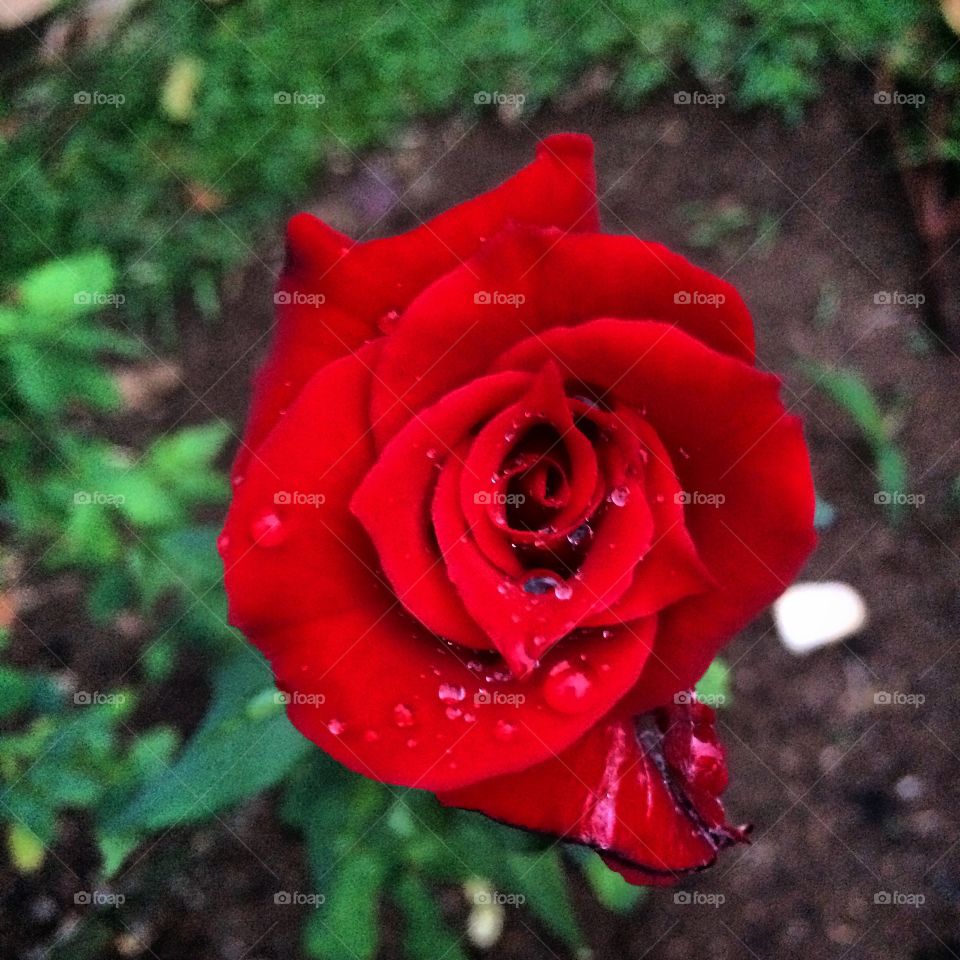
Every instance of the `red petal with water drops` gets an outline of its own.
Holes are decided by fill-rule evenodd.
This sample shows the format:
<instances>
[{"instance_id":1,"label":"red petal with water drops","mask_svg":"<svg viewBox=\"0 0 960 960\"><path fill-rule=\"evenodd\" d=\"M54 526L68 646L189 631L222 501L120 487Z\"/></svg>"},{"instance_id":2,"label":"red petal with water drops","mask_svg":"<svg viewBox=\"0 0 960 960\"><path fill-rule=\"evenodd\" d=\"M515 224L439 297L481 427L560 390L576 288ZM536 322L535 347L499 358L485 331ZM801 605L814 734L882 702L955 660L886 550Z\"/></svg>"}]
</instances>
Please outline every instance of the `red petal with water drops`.
<instances>
[{"instance_id":1,"label":"red petal with water drops","mask_svg":"<svg viewBox=\"0 0 960 960\"><path fill-rule=\"evenodd\" d=\"M711 865L721 849L746 840L747 829L728 826L719 797L728 782L724 753L716 734L713 711L689 696L678 698L685 701L634 718L620 710L601 722L568 750L535 768L439 796L443 804L477 810L506 823L587 845L601 852L610 865L633 883L674 883L684 875Z\"/></svg>"},{"instance_id":2,"label":"red petal with water drops","mask_svg":"<svg viewBox=\"0 0 960 960\"><path fill-rule=\"evenodd\" d=\"M476 380L417 417L384 450L355 493L351 507L376 546L382 568L400 602L410 613L437 635L475 649L493 649L493 644L465 609L446 572L443 558L432 530L431 513L434 490L440 472L445 470L475 423L482 422L513 402L528 389L531 378L527 375L508 374Z\"/></svg>"},{"instance_id":3,"label":"red petal with water drops","mask_svg":"<svg viewBox=\"0 0 960 960\"><path fill-rule=\"evenodd\" d=\"M258 373L246 432L234 469L243 472L250 455L277 421L280 411L290 406L309 377L327 362L347 354L396 323L400 314L427 286L471 256L485 240L511 221L572 232L598 230L592 140L576 133L548 137L537 146L535 160L496 188L454 207L409 232L397 236L358 243L306 213L296 214L287 225L286 264L276 289L276 330L267 360Z\"/></svg>"},{"instance_id":4,"label":"red petal with water drops","mask_svg":"<svg viewBox=\"0 0 960 960\"><path fill-rule=\"evenodd\" d=\"M431 286L410 305L390 338L379 365L372 409L378 443L385 443L415 411L433 402L449 390L481 374L497 355L524 338L553 327L574 327L600 317L635 318L673 324L720 351L752 364L754 338L750 314L734 287L661 246L629 237L595 234L580 236L555 230L540 230L518 225L489 240L475 256Z\"/></svg>"},{"instance_id":5,"label":"red petal with water drops","mask_svg":"<svg viewBox=\"0 0 960 960\"><path fill-rule=\"evenodd\" d=\"M647 710L698 681L722 645L787 588L816 542L812 524L814 497L809 458L799 421L787 413L779 397L779 379L734 358L714 351L677 328L660 323L603 319L574 328L555 328L528 339L498 359L495 370L538 370L547 359L558 364L567 376L613 389L618 400L641 412L668 451L680 486L691 502L684 504L684 523L701 561L716 584L713 588L675 603L661 613L657 642L650 665L633 696L633 711Z\"/></svg>"},{"instance_id":6,"label":"red petal with water drops","mask_svg":"<svg viewBox=\"0 0 960 960\"><path fill-rule=\"evenodd\" d=\"M352 610L271 632L261 645L272 662L279 687L289 694L288 716L301 732L339 761L359 773L383 782L432 790L450 790L538 764L567 748L611 709L637 680L649 653L655 627L653 618L624 630L560 644L545 657L541 669L522 682L505 672L501 661L442 643L398 608L396 603L359 582L354 588Z\"/></svg>"},{"instance_id":7,"label":"red petal with water drops","mask_svg":"<svg viewBox=\"0 0 960 960\"><path fill-rule=\"evenodd\" d=\"M377 558L364 532L349 512L349 501L375 457L368 427L369 370L380 344L370 344L353 355L331 363L315 375L277 426L248 462L242 481L236 487L220 541L231 622L260 644L264 631L279 624L308 620L351 604L356 583L378 582Z\"/></svg>"}]
</instances>

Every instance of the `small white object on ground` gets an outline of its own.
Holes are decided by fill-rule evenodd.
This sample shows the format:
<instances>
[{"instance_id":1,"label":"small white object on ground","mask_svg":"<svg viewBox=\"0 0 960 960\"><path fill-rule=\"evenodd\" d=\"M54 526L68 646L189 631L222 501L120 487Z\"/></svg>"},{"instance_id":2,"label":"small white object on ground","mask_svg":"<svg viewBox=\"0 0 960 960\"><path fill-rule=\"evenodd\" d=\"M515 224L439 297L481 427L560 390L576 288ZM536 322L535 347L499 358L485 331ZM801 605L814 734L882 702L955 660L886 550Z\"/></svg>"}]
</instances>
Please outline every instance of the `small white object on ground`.
<instances>
[{"instance_id":1,"label":"small white object on ground","mask_svg":"<svg viewBox=\"0 0 960 960\"><path fill-rule=\"evenodd\" d=\"M788 588L773 605L773 616L781 640L786 648L795 654L802 655L844 639L863 629L867 619L866 605L858 591L848 584L837 581L797 583Z\"/></svg>"}]
</instances>

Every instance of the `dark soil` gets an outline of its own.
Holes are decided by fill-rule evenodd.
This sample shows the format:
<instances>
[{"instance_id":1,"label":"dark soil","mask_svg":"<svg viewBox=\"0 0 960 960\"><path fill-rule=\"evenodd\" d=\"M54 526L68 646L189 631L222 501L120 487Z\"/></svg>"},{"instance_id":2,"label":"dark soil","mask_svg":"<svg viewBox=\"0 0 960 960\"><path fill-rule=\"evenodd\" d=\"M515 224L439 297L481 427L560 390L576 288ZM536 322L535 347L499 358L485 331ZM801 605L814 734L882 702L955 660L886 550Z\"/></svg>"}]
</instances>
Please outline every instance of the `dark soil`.
<instances>
[{"instance_id":1,"label":"dark soil","mask_svg":"<svg viewBox=\"0 0 960 960\"><path fill-rule=\"evenodd\" d=\"M960 473L960 363L925 336L916 308L875 303L877 292L918 292L923 268L884 132L882 110L855 78L839 78L831 93L792 129L771 116L734 114L728 107L675 106L668 95L629 115L597 101L504 128L450 121L409 130L395 149L340 165L307 207L354 236L400 231L496 183L531 157L536 137L561 129L584 130L596 138L604 227L665 242L733 282L745 296L757 323L760 364L784 376L787 404L805 418L819 493L839 510L803 577L847 580L865 595L872 619L855 640L799 659L781 647L767 615L735 640L726 654L734 672L734 703L720 714L733 780L726 800L732 819L755 824L754 844L726 854L718 866L683 887L721 900L718 906L677 903L671 890L654 890L630 917L610 915L579 890L576 902L597 958L903 958L943 960L960 956L960 685L955 668L960 629L960 525L949 488ZM298 955L299 919L271 902L278 879L295 890L303 869L295 838L278 826L266 802L259 801L189 837L177 832L164 836L122 878L135 938L105 940L102 956L139 955L156 958L286 958ZM212 412L242 423L251 373L264 352L280 243L273 241L228 286L224 322L216 329L185 322L184 358L191 390L178 397L171 418L208 419ZM858 369L884 402L900 411L899 439L910 466L911 491L927 498L894 529L874 499L876 488L868 454L851 422L797 370L801 357ZM708 250L691 247L685 207L693 201L715 212L739 204L757 221L778 226L756 244L757 227L745 227ZM491 957L564 957L563 949L529 928L526 914L513 916ZM924 697L920 706L876 704L873 695L881 691ZM386 914L383 957L399 955L392 915ZM19 879L17 901L36 903L43 890ZM205 691L195 683L183 711L196 718ZM925 899L920 906L874 902L883 893ZM26 916L21 945L37 944L37 926ZM823 309L824 289L836 300L836 312ZM64 847L64 860L89 860ZM65 639L61 656L80 656ZM63 844L82 842L74 829Z\"/></svg>"}]
</instances>

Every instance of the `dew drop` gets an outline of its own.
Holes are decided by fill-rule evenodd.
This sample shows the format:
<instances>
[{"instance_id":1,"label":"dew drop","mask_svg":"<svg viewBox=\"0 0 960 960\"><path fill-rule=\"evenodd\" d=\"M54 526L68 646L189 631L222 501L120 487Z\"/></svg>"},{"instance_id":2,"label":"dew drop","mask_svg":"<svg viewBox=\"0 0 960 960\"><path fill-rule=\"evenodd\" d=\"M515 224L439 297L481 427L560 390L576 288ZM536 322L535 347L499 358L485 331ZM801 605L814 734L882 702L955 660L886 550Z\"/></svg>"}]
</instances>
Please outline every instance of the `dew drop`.
<instances>
[{"instance_id":1,"label":"dew drop","mask_svg":"<svg viewBox=\"0 0 960 960\"><path fill-rule=\"evenodd\" d=\"M439 699L445 703L454 703L462 701L466 695L466 691L464 687L458 685L447 683L443 683L439 685L438 693Z\"/></svg>"},{"instance_id":2,"label":"dew drop","mask_svg":"<svg viewBox=\"0 0 960 960\"><path fill-rule=\"evenodd\" d=\"M476 715L467 711L463 716L464 721L468 723L474 723L476 720Z\"/></svg>"},{"instance_id":3,"label":"dew drop","mask_svg":"<svg viewBox=\"0 0 960 960\"><path fill-rule=\"evenodd\" d=\"M567 661L562 661L551 669L544 683L543 694L548 705L558 712L566 714L574 714L582 712L591 705L594 682L586 668L574 666Z\"/></svg>"},{"instance_id":4,"label":"dew drop","mask_svg":"<svg viewBox=\"0 0 960 960\"><path fill-rule=\"evenodd\" d=\"M394 708L393 713L393 717L395 725L402 728L411 726L415 723L413 712L409 706L399 703Z\"/></svg>"},{"instance_id":5,"label":"dew drop","mask_svg":"<svg viewBox=\"0 0 960 960\"><path fill-rule=\"evenodd\" d=\"M378 325L381 331L385 333L390 333L396 328L400 315L399 311L395 309L390 309L379 320Z\"/></svg>"},{"instance_id":6,"label":"dew drop","mask_svg":"<svg viewBox=\"0 0 960 960\"><path fill-rule=\"evenodd\" d=\"M573 547L579 547L588 542L593 537L593 529L588 523L584 523L566 535L567 540Z\"/></svg>"},{"instance_id":7,"label":"dew drop","mask_svg":"<svg viewBox=\"0 0 960 960\"><path fill-rule=\"evenodd\" d=\"M417 743L417 739L411 738L406 741L405 745L407 748L411 748L416 747Z\"/></svg>"},{"instance_id":8,"label":"dew drop","mask_svg":"<svg viewBox=\"0 0 960 960\"><path fill-rule=\"evenodd\" d=\"M689 452L685 448L681 447L678 450L678 454L684 459L689 460L690 456Z\"/></svg>"},{"instance_id":9,"label":"dew drop","mask_svg":"<svg viewBox=\"0 0 960 960\"><path fill-rule=\"evenodd\" d=\"M558 600L569 600L573 594L573 589L566 581L561 583L558 583L554 589L554 594Z\"/></svg>"},{"instance_id":10,"label":"dew drop","mask_svg":"<svg viewBox=\"0 0 960 960\"><path fill-rule=\"evenodd\" d=\"M517 733L517 729L516 725L507 721L501 719L496 722L493 729L494 738L502 742L507 742L513 739Z\"/></svg>"},{"instance_id":11,"label":"dew drop","mask_svg":"<svg viewBox=\"0 0 960 960\"><path fill-rule=\"evenodd\" d=\"M224 556L228 550L230 545L230 537L226 534L221 534L217 540L217 548L221 556Z\"/></svg>"},{"instance_id":12,"label":"dew drop","mask_svg":"<svg viewBox=\"0 0 960 960\"><path fill-rule=\"evenodd\" d=\"M524 592L533 595L542 595L556 589L559 584L557 580L553 577L547 576L534 576L526 580L523 585Z\"/></svg>"},{"instance_id":13,"label":"dew drop","mask_svg":"<svg viewBox=\"0 0 960 960\"><path fill-rule=\"evenodd\" d=\"M440 457L440 452L438 449L431 447L426 451L426 455L427 459L433 461L437 461Z\"/></svg>"},{"instance_id":14,"label":"dew drop","mask_svg":"<svg viewBox=\"0 0 960 960\"><path fill-rule=\"evenodd\" d=\"M256 546L269 548L279 545L287 537L288 529L277 513L270 511L263 514L251 524L250 534Z\"/></svg>"},{"instance_id":15,"label":"dew drop","mask_svg":"<svg viewBox=\"0 0 960 960\"><path fill-rule=\"evenodd\" d=\"M240 487L245 479L243 473L236 473L231 478L231 483L234 488Z\"/></svg>"},{"instance_id":16,"label":"dew drop","mask_svg":"<svg viewBox=\"0 0 960 960\"><path fill-rule=\"evenodd\" d=\"M629 496L629 490L625 487L617 487L610 493L609 500L614 506L621 507L627 503Z\"/></svg>"},{"instance_id":17,"label":"dew drop","mask_svg":"<svg viewBox=\"0 0 960 960\"><path fill-rule=\"evenodd\" d=\"M457 719L462 716L462 711L459 707L449 706L445 710L445 715L448 719L453 720Z\"/></svg>"},{"instance_id":18,"label":"dew drop","mask_svg":"<svg viewBox=\"0 0 960 960\"><path fill-rule=\"evenodd\" d=\"M656 502L658 503L662 503L666 500L663 494L657 494L655 498Z\"/></svg>"},{"instance_id":19,"label":"dew drop","mask_svg":"<svg viewBox=\"0 0 960 960\"><path fill-rule=\"evenodd\" d=\"M502 581L497 585L497 590L500 595L507 595L510 590L510 581Z\"/></svg>"},{"instance_id":20,"label":"dew drop","mask_svg":"<svg viewBox=\"0 0 960 960\"><path fill-rule=\"evenodd\" d=\"M338 736L344 732L345 728L345 724L341 721L337 719L331 719L326 725L328 731L331 735Z\"/></svg>"},{"instance_id":21,"label":"dew drop","mask_svg":"<svg viewBox=\"0 0 960 960\"><path fill-rule=\"evenodd\" d=\"M370 743L377 742L380 737L379 733L373 729L369 729L364 732L363 738L366 742Z\"/></svg>"}]
</instances>

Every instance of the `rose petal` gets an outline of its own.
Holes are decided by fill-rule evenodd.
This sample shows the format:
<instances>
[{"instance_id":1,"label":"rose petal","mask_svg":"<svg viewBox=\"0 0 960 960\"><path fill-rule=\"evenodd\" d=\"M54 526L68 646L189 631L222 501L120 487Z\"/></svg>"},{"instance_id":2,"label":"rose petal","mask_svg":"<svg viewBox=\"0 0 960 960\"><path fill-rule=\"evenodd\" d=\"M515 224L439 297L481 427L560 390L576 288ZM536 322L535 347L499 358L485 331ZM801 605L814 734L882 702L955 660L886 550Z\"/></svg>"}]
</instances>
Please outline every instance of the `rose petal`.
<instances>
[{"instance_id":1,"label":"rose petal","mask_svg":"<svg viewBox=\"0 0 960 960\"><path fill-rule=\"evenodd\" d=\"M242 473L252 453L277 421L280 411L291 404L308 378L324 364L346 354L380 333L379 321L392 322L424 288L474 254L485 237L493 235L509 221L578 232L598 230L592 140L581 134L558 134L538 143L535 160L495 189L456 206L417 228L397 236L357 244L307 213L296 214L287 225L287 261L276 290L277 324L268 358L257 374L247 429L233 470Z\"/></svg>"},{"instance_id":2,"label":"rose petal","mask_svg":"<svg viewBox=\"0 0 960 960\"><path fill-rule=\"evenodd\" d=\"M782 592L793 579L815 543L812 523L814 500L810 464L799 421L785 412L779 397L779 380L731 357L716 352L674 326L650 322L602 319L574 328L557 328L528 339L500 357L494 370L537 370L548 357L573 377L614 389L618 400L642 411L668 450L684 492L723 500L686 505L685 523L702 562L718 585L713 589L675 604L663 612L654 654L633 702L635 712L668 700L674 692L694 685L720 647Z\"/></svg>"},{"instance_id":3,"label":"rose petal","mask_svg":"<svg viewBox=\"0 0 960 960\"><path fill-rule=\"evenodd\" d=\"M363 531L349 513L348 505L356 487L374 460L368 417L370 366L380 345L368 345L354 355L337 360L316 373L280 423L250 459L242 482L236 488L220 540L231 623L248 633L273 625L310 619L347 605L355 581L377 581L377 559Z\"/></svg>"},{"instance_id":4,"label":"rose petal","mask_svg":"<svg viewBox=\"0 0 960 960\"><path fill-rule=\"evenodd\" d=\"M270 632L260 644L272 661L279 687L288 693L288 716L303 734L349 768L379 781L431 790L449 790L537 764L564 750L606 714L637 680L649 652L655 626L653 618L615 636L591 638L587 656L577 656L583 645L569 645L577 653L567 654L563 644L548 654L542 669L523 683L480 660L467 661L468 652L438 641L401 611L395 601L380 596L360 584L351 597L355 605L349 612Z\"/></svg>"},{"instance_id":5,"label":"rose petal","mask_svg":"<svg viewBox=\"0 0 960 960\"><path fill-rule=\"evenodd\" d=\"M439 796L443 804L475 810L507 823L587 845L603 853L607 862L634 883L673 883L685 874L711 865L722 848L746 840L746 829L727 826L719 796L726 784L725 754L716 737L713 710L691 699L635 718L620 711L601 722L565 752L534 768Z\"/></svg>"},{"instance_id":6,"label":"rose petal","mask_svg":"<svg viewBox=\"0 0 960 960\"><path fill-rule=\"evenodd\" d=\"M430 286L411 304L390 338L380 362L372 406L378 444L383 445L414 412L481 373L501 352L530 335L552 327L575 326L602 316L655 320L677 325L716 349L753 363L753 326L748 312L735 288L660 245L628 237L593 234L579 235L514 226L489 241L474 257ZM691 294L691 303L676 302Z\"/></svg>"}]
</instances>

